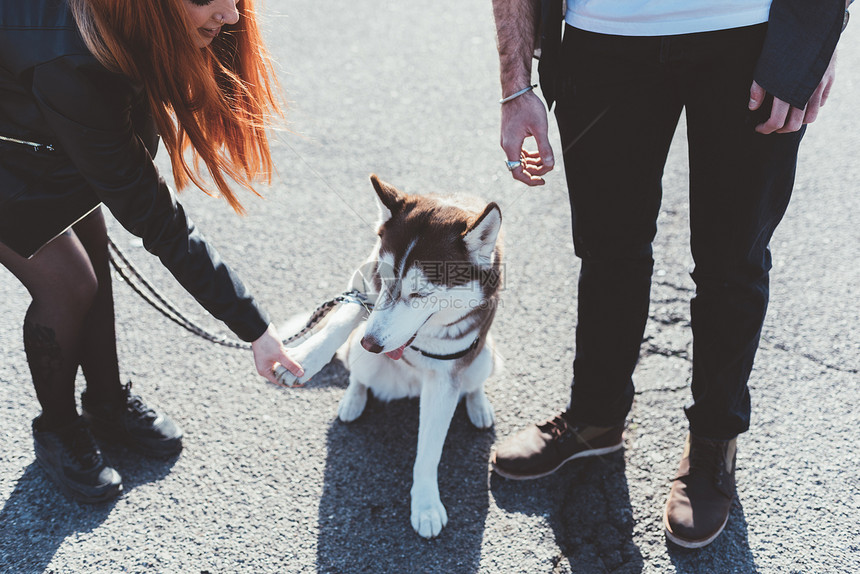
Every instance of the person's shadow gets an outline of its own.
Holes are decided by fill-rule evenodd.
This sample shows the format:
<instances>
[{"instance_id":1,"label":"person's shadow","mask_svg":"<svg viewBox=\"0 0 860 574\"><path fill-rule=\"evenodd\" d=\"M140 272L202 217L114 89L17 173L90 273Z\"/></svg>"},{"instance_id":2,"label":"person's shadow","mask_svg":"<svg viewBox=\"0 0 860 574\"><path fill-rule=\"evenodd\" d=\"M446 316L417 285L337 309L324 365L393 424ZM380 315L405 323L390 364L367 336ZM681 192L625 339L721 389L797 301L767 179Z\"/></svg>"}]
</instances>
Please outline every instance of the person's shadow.
<instances>
[{"instance_id":1,"label":"person's shadow","mask_svg":"<svg viewBox=\"0 0 860 574\"><path fill-rule=\"evenodd\" d=\"M727 567L731 566L731 572L741 574L755 574L759 572L749 546L746 521L742 505L736 496L732 507L728 522L724 530L717 539L706 547L701 549L686 549L667 541L667 549L677 574L697 574L705 572L713 572L726 571Z\"/></svg>"},{"instance_id":2,"label":"person's shadow","mask_svg":"<svg viewBox=\"0 0 860 574\"><path fill-rule=\"evenodd\" d=\"M547 516L554 531L556 542L569 564L571 572L589 574L608 572L630 574L642 572L645 565L642 555L633 539L634 519L629 497L623 450L606 456L572 461L549 477L533 481L509 481L492 473L491 488L497 505L505 511ZM730 571L742 574L757 574L758 570L748 543L747 525L741 504L736 497L726 528L714 542L702 549L684 549L665 540L668 555L677 574L699 574Z\"/></svg>"},{"instance_id":3,"label":"person's shadow","mask_svg":"<svg viewBox=\"0 0 860 574\"><path fill-rule=\"evenodd\" d=\"M571 572L586 574L607 572L629 574L640 573L643 569L643 558L633 539L634 520L628 492L623 450L608 455L572 461L550 476L532 481L519 481L507 480L493 473L490 480L491 488L496 504L505 511L547 517L553 529L558 546L568 561Z\"/></svg>"},{"instance_id":4,"label":"person's shadow","mask_svg":"<svg viewBox=\"0 0 860 574\"><path fill-rule=\"evenodd\" d=\"M448 514L448 523L437 538L427 541L413 531L410 520L410 492L417 441L419 408L417 399L406 399L383 403L370 396L365 412L355 421L347 424L335 419L328 430L326 463L318 516L317 571L347 574L362 572L448 572L462 574L478 571L485 521L489 505L487 486L487 459L496 434L491 430L480 430L472 427L461 401L451 423L438 469L440 495ZM332 386L345 388L348 375L340 362L336 360L314 379L324 379Z\"/></svg>"},{"instance_id":5,"label":"person's shadow","mask_svg":"<svg viewBox=\"0 0 860 574\"><path fill-rule=\"evenodd\" d=\"M78 533L92 531L105 521L117 501L93 505L77 503L67 498L61 493L34 459L25 469L0 512L0 572L39 573L44 571L65 539ZM159 480L168 474L179 456L164 460L146 458L108 445L102 449L109 462L123 476L123 488L126 493L139 485Z\"/></svg>"}]
</instances>

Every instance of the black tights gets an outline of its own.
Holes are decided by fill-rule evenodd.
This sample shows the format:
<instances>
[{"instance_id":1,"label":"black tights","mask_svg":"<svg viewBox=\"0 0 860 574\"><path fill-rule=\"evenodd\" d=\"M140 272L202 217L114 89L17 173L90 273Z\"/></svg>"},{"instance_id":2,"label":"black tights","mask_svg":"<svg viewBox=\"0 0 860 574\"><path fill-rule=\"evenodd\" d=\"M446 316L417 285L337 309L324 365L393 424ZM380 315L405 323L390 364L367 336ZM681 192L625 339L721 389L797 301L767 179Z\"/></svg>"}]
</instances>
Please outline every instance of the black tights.
<instances>
[{"instance_id":1,"label":"black tights","mask_svg":"<svg viewBox=\"0 0 860 574\"><path fill-rule=\"evenodd\" d=\"M32 302L25 315L23 330L24 346L37 397L42 408L41 427L46 428L62 426L77 417L75 397L75 379L79 365L86 379L88 395L97 401L115 401L120 395L120 383L116 347L112 287L108 256L106 226L101 210L97 209L43 248L30 259L24 259L0 242L0 262L20 280L32 296Z\"/></svg>"}]
</instances>

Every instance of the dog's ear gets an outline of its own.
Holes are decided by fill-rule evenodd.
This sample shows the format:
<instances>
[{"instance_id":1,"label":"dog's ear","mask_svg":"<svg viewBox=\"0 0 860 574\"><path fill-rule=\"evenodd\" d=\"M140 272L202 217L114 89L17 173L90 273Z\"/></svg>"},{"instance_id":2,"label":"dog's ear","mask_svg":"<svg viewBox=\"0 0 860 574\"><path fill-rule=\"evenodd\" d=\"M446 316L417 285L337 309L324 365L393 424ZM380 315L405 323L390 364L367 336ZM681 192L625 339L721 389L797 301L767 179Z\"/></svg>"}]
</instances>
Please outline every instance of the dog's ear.
<instances>
[{"instance_id":1,"label":"dog's ear","mask_svg":"<svg viewBox=\"0 0 860 574\"><path fill-rule=\"evenodd\" d=\"M500 231L502 218L500 208L495 202L491 202L486 207L483 212L469 228L464 232L463 237L468 250L473 260L477 265L486 266L491 265L496 242Z\"/></svg>"},{"instance_id":2,"label":"dog's ear","mask_svg":"<svg viewBox=\"0 0 860 574\"><path fill-rule=\"evenodd\" d=\"M405 199L402 193L390 184L382 181L373 173L370 178L377 196L380 215L380 225L389 220L393 214L400 210L403 204Z\"/></svg>"}]
</instances>

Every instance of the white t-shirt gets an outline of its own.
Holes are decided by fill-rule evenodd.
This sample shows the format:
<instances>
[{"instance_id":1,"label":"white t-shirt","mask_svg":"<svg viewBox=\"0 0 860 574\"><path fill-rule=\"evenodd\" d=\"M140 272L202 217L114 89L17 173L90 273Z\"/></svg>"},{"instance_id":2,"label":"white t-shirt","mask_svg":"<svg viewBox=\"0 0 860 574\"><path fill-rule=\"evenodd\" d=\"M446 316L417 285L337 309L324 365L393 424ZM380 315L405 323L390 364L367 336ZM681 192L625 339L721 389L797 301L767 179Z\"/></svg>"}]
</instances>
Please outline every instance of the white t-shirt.
<instances>
[{"instance_id":1,"label":"white t-shirt","mask_svg":"<svg viewBox=\"0 0 860 574\"><path fill-rule=\"evenodd\" d=\"M720 30L759 24L768 21L771 0L568 0L565 20L570 25L583 30L605 34L629 36L662 36Z\"/></svg>"}]
</instances>

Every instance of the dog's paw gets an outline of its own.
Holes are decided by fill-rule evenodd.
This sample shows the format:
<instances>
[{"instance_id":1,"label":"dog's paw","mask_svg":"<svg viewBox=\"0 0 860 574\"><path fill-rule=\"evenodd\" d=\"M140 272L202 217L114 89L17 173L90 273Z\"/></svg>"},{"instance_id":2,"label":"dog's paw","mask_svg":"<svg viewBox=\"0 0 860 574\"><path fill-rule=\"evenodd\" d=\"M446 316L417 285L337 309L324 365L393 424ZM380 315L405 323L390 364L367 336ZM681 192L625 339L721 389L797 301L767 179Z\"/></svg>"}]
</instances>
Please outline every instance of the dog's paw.
<instances>
[{"instance_id":1,"label":"dog's paw","mask_svg":"<svg viewBox=\"0 0 860 574\"><path fill-rule=\"evenodd\" d=\"M346 391L339 404L338 411L338 416L340 420L347 423L356 420L363 412L365 408L367 400L367 387L359 383L350 382Z\"/></svg>"},{"instance_id":2,"label":"dog's paw","mask_svg":"<svg viewBox=\"0 0 860 574\"><path fill-rule=\"evenodd\" d=\"M275 374L280 384L287 386L304 386L312 377L316 375L330 362L333 357L318 341L310 340L304 342L297 346L287 348L287 354L304 369L304 375L298 378L282 367L276 368Z\"/></svg>"},{"instance_id":3,"label":"dog's paw","mask_svg":"<svg viewBox=\"0 0 860 574\"><path fill-rule=\"evenodd\" d=\"M418 492L413 488L411 507L411 523L413 528L418 534L424 538L433 538L439 535L444 526L446 526L448 519L447 512L438 495L438 491L434 488L435 493L424 493Z\"/></svg>"},{"instance_id":4,"label":"dog's paw","mask_svg":"<svg viewBox=\"0 0 860 574\"><path fill-rule=\"evenodd\" d=\"M467 413L472 424L479 429L484 429L492 427L494 423L494 409L483 391L479 391L466 396L466 403Z\"/></svg>"},{"instance_id":5,"label":"dog's paw","mask_svg":"<svg viewBox=\"0 0 860 574\"><path fill-rule=\"evenodd\" d=\"M305 385L294 375L284 367L279 364L275 369L274 374L279 384L288 387L300 387Z\"/></svg>"},{"instance_id":6,"label":"dog's paw","mask_svg":"<svg viewBox=\"0 0 860 574\"><path fill-rule=\"evenodd\" d=\"M332 355L330 355L318 347L308 344L304 344L292 349L287 350L290 357L301 365L305 373L298 382L305 383L312 377L319 373L332 359Z\"/></svg>"}]
</instances>

